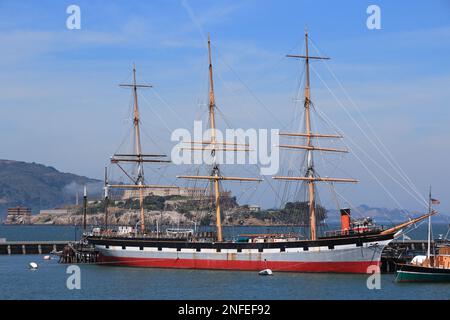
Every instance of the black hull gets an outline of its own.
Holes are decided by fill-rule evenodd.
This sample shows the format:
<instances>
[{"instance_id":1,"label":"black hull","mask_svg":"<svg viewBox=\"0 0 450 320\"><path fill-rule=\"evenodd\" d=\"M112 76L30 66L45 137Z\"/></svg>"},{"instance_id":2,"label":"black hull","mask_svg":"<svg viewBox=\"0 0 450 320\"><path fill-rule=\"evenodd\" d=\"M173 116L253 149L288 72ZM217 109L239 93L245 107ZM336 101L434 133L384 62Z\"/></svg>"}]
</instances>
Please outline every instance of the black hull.
<instances>
[{"instance_id":1,"label":"black hull","mask_svg":"<svg viewBox=\"0 0 450 320\"><path fill-rule=\"evenodd\" d=\"M450 275L450 269L437 268L431 267L426 267L408 264L399 264L397 265L397 269L398 271L411 272L419 273L436 274L445 274Z\"/></svg>"}]
</instances>

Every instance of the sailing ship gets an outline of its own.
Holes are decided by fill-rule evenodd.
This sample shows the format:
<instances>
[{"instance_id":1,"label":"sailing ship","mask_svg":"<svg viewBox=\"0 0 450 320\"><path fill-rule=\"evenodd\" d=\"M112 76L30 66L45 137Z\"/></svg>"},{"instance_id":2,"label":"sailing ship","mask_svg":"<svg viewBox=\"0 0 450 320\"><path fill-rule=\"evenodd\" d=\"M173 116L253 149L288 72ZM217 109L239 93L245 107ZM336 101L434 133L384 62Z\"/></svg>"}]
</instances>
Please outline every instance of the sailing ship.
<instances>
[{"instance_id":1,"label":"sailing ship","mask_svg":"<svg viewBox=\"0 0 450 320\"><path fill-rule=\"evenodd\" d=\"M338 152L342 150L318 147L313 144L314 139L339 138L341 136L315 133L311 130L311 110L309 65L310 61L327 58L308 55L308 33L305 32L306 55L296 55L291 57L304 59L306 70L306 83L304 91L305 132L295 133L281 133L281 135L306 138L306 145L279 145L283 148L306 150L307 169L302 177L278 176L273 178L307 185L308 195L309 239L297 235L265 234L249 236L243 239L233 240L224 238L222 230L221 184L228 181L261 182L260 178L227 176L223 174L215 158L217 151L248 152L248 145L218 141L216 133L216 112L211 45L211 41L208 35L209 85L209 126L211 130L210 141L188 141L191 150L209 150L213 161L211 172L206 175L183 175L177 177L181 179L208 181L212 186L215 211L215 233L185 233L183 237L146 230L143 189L157 186L145 184L143 164L151 162L169 162L163 155L142 154L140 143L139 115L137 89L147 87L136 83L135 69L133 69L134 79L132 85L125 85L132 88L134 99L134 122L135 150L134 154L117 154L112 157L112 162L120 166L121 162L134 162L138 165L137 178L129 177L134 183L127 185L114 185L108 184L105 177L105 201L108 195L107 188L133 188L139 190L140 216L140 232L119 236L106 229L102 234L88 236L87 239L100 253L99 263L110 265L143 267L230 270L257 270L270 269L276 271L302 272L366 273L370 266L379 266L383 248L387 245L406 227L424 219L435 212L429 213L388 229L367 225L363 228L353 224L349 209L341 209L341 230L321 236L318 233L316 184L321 182L352 183L357 181L352 179L320 177L314 167L313 153L317 151L328 152Z\"/></svg>"},{"instance_id":2,"label":"sailing ship","mask_svg":"<svg viewBox=\"0 0 450 320\"><path fill-rule=\"evenodd\" d=\"M410 263L397 265L395 282L450 282L450 245L448 242L444 242L438 247L433 250L438 252L431 255L431 250L432 246L431 241L431 215L428 218L428 223L427 252L426 256L415 256ZM429 211L432 212L432 203L437 200L431 198L431 190L430 188L429 201Z\"/></svg>"}]
</instances>

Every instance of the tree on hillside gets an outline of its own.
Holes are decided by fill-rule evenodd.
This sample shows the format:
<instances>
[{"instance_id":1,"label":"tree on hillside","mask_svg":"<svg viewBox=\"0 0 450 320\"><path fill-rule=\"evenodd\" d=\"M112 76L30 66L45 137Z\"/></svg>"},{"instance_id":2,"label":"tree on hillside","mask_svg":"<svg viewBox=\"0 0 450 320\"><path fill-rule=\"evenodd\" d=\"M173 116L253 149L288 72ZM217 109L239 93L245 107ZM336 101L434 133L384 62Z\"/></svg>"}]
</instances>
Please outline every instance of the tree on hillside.
<instances>
[{"instance_id":1,"label":"tree on hillside","mask_svg":"<svg viewBox=\"0 0 450 320\"><path fill-rule=\"evenodd\" d=\"M309 203L305 201L299 201L295 202L287 202L284 208L281 210L283 214L290 215L291 219L296 221L301 224L309 224ZM317 223L321 223L326 219L327 215L327 210L323 207L317 204L316 205L316 219Z\"/></svg>"}]
</instances>

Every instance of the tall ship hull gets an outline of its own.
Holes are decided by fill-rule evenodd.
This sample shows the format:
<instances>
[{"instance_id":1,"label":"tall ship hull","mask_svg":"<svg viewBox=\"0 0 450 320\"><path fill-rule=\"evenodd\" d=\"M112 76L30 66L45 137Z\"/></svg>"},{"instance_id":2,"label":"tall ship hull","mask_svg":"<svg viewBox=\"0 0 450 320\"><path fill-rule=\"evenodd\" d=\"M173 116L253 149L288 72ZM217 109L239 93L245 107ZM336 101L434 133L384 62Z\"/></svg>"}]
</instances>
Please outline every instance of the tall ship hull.
<instances>
[{"instance_id":1,"label":"tall ship hull","mask_svg":"<svg viewBox=\"0 0 450 320\"><path fill-rule=\"evenodd\" d=\"M367 273L370 266L380 266L381 252L393 239L395 235L391 234L340 238L321 239L314 241L297 241L254 243L208 243L179 241L149 240L115 238L93 238L89 239L100 253L100 264L136 267L195 269L236 270L260 270L269 268L275 271L298 272L356 273Z\"/></svg>"}]
</instances>

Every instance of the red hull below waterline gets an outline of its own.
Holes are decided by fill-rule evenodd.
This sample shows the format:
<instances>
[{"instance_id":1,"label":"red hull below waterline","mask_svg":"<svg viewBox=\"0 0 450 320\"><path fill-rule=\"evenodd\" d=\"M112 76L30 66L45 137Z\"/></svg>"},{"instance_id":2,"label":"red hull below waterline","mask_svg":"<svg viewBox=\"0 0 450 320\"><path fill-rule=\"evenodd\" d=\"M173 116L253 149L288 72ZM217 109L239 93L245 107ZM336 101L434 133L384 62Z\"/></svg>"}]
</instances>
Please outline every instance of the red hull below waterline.
<instances>
[{"instance_id":1,"label":"red hull below waterline","mask_svg":"<svg viewBox=\"0 0 450 320\"><path fill-rule=\"evenodd\" d=\"M165 268L186 269L195 269L226 270L257 271L268 268L272 269L273 271L290 272L331 273L367 273L370 266L380 267L380 262L374 261L336 262L282 262L272 261L268 262L256 261L203 260L185 259L168 259L146 258L132 258L105 256L101 255L99 258L99 264L104 265L109 265L131 267Z\"/></svg>"}]
</instances>

